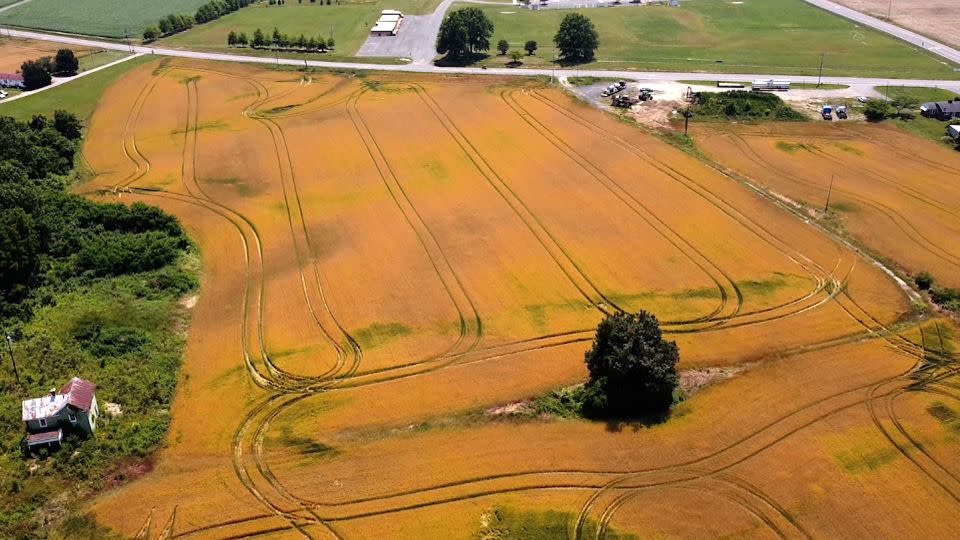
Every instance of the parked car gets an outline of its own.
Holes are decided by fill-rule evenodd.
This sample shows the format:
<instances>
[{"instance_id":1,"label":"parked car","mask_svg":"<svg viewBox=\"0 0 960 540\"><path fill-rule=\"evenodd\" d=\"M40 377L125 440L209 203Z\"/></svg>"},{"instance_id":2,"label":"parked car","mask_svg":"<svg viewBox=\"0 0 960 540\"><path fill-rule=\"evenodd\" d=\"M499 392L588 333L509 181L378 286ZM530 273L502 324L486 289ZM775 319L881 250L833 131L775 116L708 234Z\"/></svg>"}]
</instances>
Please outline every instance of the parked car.
<instances>
[{"instance_id":1,"label":"parked car","mask_svg":"<svg viewBox=\"0 0 960 540\"><path fill-rule=\"evenodd\" d=\"M870 100L868 97L864 96L859 96L856 98L859 103L866 103Z\"/></svg>"},{"instance_id":2,"label":"parked car","mask_svg":"<svg viewBox=\"0 0 960 540\"><path fill-rule=\"evenodd\" d=\"M0 91L0 99L4 99L4 98L8 97L8 95L5 91L1 90Z\"/></svg>"}]
</instances>

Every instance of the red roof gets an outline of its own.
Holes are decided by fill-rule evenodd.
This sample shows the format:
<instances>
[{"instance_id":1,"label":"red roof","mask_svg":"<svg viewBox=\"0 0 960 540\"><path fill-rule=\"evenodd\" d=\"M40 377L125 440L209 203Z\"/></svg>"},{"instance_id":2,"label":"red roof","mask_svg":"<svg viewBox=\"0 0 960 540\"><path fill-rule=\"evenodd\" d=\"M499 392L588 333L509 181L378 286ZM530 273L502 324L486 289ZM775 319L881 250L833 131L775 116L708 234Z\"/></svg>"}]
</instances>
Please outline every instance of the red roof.
<instances>
[{"instance_id":1,"label":"red roof","mask_svg":"<svg viewBox=\"0 0 960 540\"><path fill-rule=\"evenodd\" d=\"M62 430L58 429L55 430L28 435L27 440L28 445L44 444L54 442L58 442L62 440Z\"/></svg>"},{"instance_id":2,"label":"red roof","mask_svg":"<svg viewBox=\"0 0 960 540\"><path fill-rule=\"evenodd\" d=\"M69 396L68 403L81 410L86 411L90 410L95 389L95 384L90 381L74 377L60 389L60 394Z\"/></svg>"},{"instance_id":3,"label":"red roof","mask_svg":"<svg viewBox=\"0 0 960 540\"><path fill-rule=\"evenodd\" d=\"M0 79L5 80L11 80L22 81L24 80L22 75L18 73L0 73Z\"/></svg>"}]
</instances>

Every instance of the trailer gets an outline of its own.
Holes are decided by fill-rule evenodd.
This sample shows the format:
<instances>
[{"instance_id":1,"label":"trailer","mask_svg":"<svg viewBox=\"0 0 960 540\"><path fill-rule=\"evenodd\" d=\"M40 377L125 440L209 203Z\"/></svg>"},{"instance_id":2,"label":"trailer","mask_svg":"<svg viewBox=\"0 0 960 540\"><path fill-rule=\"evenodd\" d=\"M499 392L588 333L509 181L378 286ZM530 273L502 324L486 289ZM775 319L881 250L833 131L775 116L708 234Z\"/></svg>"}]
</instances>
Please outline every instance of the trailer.
<instances>
[{"instance_id":1,"label":"trailer","mask_svg":"<svg viewBox=\"0 0 960 540\"><path fill-rule=\"evenodd\" d=\"M629 108L639 103L639 101L637 98L633 98L627 95L619 95L613 97L611 104L612 106L620 108Z\"/></svg>"},{"instance_id":2,"label":"trailer","mask_svg":"<svg viewBox=\"0 0 960 540\"><path fill-rule=\"evenodd\" d=\"M733 82L717 81L715 86L719 88L734 89L740 89L745 88L745 84L740 82Z\"/></svg>"},{"instance_id":3,"label":"trailer","mask_svg":"<svg viewBox=\"0 0 960 540\"><path fill-rule=\"evenodd\" d=\"M751 91L789 91L791 82L787 80L769 79L762 79L760 80L754 80L751 84Z\"/></svg>"},{"instance_id":4,"label":"trailer","mask_svg":"<svg viewBox=\"0 0 960 540\"><path fill-rule=\"evenodd\" d=\"M618 93L626 89L627 85L626 81L621 80L616 83L612 84L605 88L601 95L604 97L608 97Z\"/></svg>"}]
</instances>

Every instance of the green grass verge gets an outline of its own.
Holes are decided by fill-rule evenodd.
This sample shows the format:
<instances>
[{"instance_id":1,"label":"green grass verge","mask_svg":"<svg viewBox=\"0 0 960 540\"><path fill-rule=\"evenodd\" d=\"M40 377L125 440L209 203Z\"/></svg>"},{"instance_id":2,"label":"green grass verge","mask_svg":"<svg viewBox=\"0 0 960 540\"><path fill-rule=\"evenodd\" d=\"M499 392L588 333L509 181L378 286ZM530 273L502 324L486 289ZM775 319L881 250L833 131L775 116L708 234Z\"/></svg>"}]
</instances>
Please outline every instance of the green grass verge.
<instances>
[{"instance_id":1,"label":"green grass verge","mask_svg":"<svg viewBox=\"0 0 960 540\"><path fill-rule=\"evenodd\" d=\"M62 109L72 113L82 119L88 119L96 107L102 94L110 84L122 75L137 66L156 59L154 57L141 56L66 83L51 89L7 103L0 101L0 116L10 116L22 120L28 119L37 114L52 115L55 110Z\"/></svg>"},{"instance_id":2,"label":"green grass verge","mask_svg":"<svg viewBox=\"0 0 960 540\"><path fill-rule=\"evenodd\" d=\"M494 506L484 511L481 517L481 526L475 537L484 540L558 540L576 537L576 514L554 511L529 511L510 507ZM607 527L603 536L606 540L637 540L638 536L618 532L614 527ZM588 519L583 524L583 537L595 537L599 530L595 521Z\"/></svg>"},{"instance_id":3,"label":"green grass verge","mask_svg":"<svg viewBox=\"0 0 960 540\"><path fill-rule=\"evenodd\" d=\"M904 98L917 103L944 101L957 98L959 96L951 91L939 88L923 87L897 86L881 86L875 87L875 90L891 99Z\"/></svg>"},{"instance_id":4,"label":"green grass verge","mask_svg":"<svg viewBox=\"0 0 960 540\"><path fill-rule=\"evenodd\" d=\"M96 50L78 57L81 72L90 70L110 63L130 55L124 51L105 50Z\"/></svg>"},{"instance_id":5,"label":"green grass verge","mask_svg":"<svg viewBox=\"0 0 960 540\"><path fill-rule=\"evenodd\" d=\"M573 76L575 77L568 77L567 81L574 86L588 86L601 83L614 82L618 80L614 78L606 78L587 76L579 77Z\"/></svg>"},{"instance_id":6,"label":"green grass verge","mask_svg":"<svg viewBox=\"0 0 960 540\"><path fill-rule=\"evenodd\" d=\"M697 103L692 107L693 121L725 121L734 120L755 122L764 121L801 121L806 119L803 115L789 106L776 94L764 92L755 92L740 90L733 90L724 92L699 92Z\"/></svg>"},{"instance_id":7,"label":"green grass verge","mask_svg":"<svg viewBox=\"0 0 960 540\"><path fill-rule=\"evenodd\" d=\"M207 0L63 0L32 0L27 3L0 14L0 23L23 27L117 38L122 38L126 35L139 37L146 26L156 23L160 18L169 14L194 14L199 6L203 5Z\"/></svg>"},{"instance_id":8,"label":"green grass verge","mask_svg":"<svg viewBox=\"0 0 960 540\"><path fill-rule=\"evenodd\" d=\"M721 72L774 72L786 75L817 75L821 53L825 53L823 74L833 76L867 76L960 79L960 74L939 59L891 37L859 26L798 0L748 1L740 5L723 0L699 0L685 3L679 8L649 6L581 10L597 27L601 42L596 61L588 64L589 68L652 70L679 70ZM536 40L540 47L534 57L524 57L526 67L549 64L554 57L553 38L561 20L570 10L529 11L498 6L480 6L496 25L491 44L505 38L514 49L521 49L526 40ZM502 65L506 58L491 56L482 62L489 65ZM469 5L457 4L453 9Z\"/></svg>"},{"instance_id":9,"label":"green grass verge","mask_svg":"<svg viewBox=\"0 0 960 540\"><path fill-rule=\"evenodd\" d=\"M317 60L338 60L353 56L363 43L382 9L398 9L407 14L432 12L440 2L436 0L401 0L395 1L378 0L368 3L349 3L343 2L339 5L301 4L289 3L283 6L253 5L182 33L161 40L159 44L164 46L273 57L274 53L269 51L257 51L247 48L230 49L226 42L229 31L246 32L251 39L255 29L260 28L269 36L273 28L292 36L322 36L327 39L332 35L336 42L336 50L332 53L317 54L295 53L281 56Z\"/></svg>"}]
</instances>

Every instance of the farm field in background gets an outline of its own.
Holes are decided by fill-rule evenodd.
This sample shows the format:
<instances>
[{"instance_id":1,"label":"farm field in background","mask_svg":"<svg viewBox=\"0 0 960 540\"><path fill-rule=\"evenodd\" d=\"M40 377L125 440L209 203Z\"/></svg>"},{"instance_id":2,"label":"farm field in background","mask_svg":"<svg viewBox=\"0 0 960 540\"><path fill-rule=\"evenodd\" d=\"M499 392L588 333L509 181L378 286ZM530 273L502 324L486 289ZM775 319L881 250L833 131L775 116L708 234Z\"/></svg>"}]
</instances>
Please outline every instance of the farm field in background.
<instances>
[{"instance_id":1,"label":"farm field in background","mask_svg":"<svg viewBox=\"0 0 960 540\"><path fill-rule=\"evenodd\" d=\"M59 48L70 48L63 45L50 42L31 40L24 40L8 38L0 38L0 72L9 73L19 72L22 64L28 60L35 60L43 56L54 56ZM88 62L100 54L109 54L98 51L76 47L72 49L80 61L83 69L84 57L89 57Z\"/></svg>"},{"instance_id":2,"label":"farm field in background","mask_svg":"<svg viewBox=\"0 0 960 540\"><path fill-rule=\"evenodd\" d=\"M697 0L684 3L678 8L652 6L585 9L580 11L593 21L600 35L597 61L587 65L593 68L668 71L694 71L748 73L776 73L786 75L817 75L821 53L825 53L824 74L834 76L873 76L897 78L925 78L958 79L960 75L940 60L889 36L857 25L798 0L771 0L734 3L724 0ZM510 6L479 6L496 25L491 45L505 38L513 49L521 50L526 40L536 40L540 48L534 58L524 57L528 66L550 64L554 57L553 38L561 20L570 10L547 10L534 12ZM503 65L508 57L497 57L495 49L486 64ZM456 4L451 9L468 5Z\"/></svg>"},{"instance_id":3,"label":"farm field in background","mask_svg":"<svg viewBox=\"0 0 960 540\"><path fill-rule=\"evenodd\" d=\"M203 253L203 285L194 314L168 442L151 474L99 497L91 506L98 520L122 534L224 538L257 534L343 538L465 538L523 525L582 539L622 535L743 536L949 536L960 515L957 452L954 324L941 318L902 324L911 307L906 297L880 270L801 220L679 150L533 80L375 74L353 77L166 59L128 71L105 93L91 121L83 155L96 177L78 189L103 200L144 201L179 215ZM681 350L681 369L750 367L682 402L668 422L654 427L500 416L489 411L584 379L583 354L603 313L644 308L654 311Z\"/></svg>"},{"instance_id":4,"label":"farm field in background","mask_svg":"<svg viewBox=\"0 0 960 540\"><path fill-rule=\"evenodd\" d=\"M807 207L822 211L832 177L834 185L830 203L844 229L872 251L890 260L905 273L914 275L922 271L930 272L945 286L960 288L960 186L946 179L954 176L960 161L956 152L945 146L920 140L889 126L838 126L818 124L695 127L694 134L699 148L716 161Z\"/></svg>"},{"instance_id":5,"label":"farm field in background","mask_svg":"<svg viewBox=\"0 0 960 540\"><path fill-rule=\"evenodd\" d=\"M171 13L178 14L192 14L208 0L68 0L32 0L24 4L0 13L0 23L44 30L93 35L114 38L123 38L126 34L138 40L146 26L156 23L158 19Z\"/></svg>"},{"instance_id":6,"label":"farm field in background","mask_svg":"<svg viewBox=\"0 0 960 540\"><path fill-rule=\"evenodd\" d=\"M833 0L837 3L881 19L886 19L889 12L891 22L956 48L960 46L960 11L953 0L929 0L922 2L895 2L891 3L887 0Z\"/></svg>"},{"instance_id":7,"label":"farm field in background","mask_svg":"<svg viewBox=\"0 0 960 540\"><path fill-rule=\"evenodd\" d=\"M255 29L260 28L269 37L274 27L285 33L295 37L303 34L309 38L320 36L327 38L333 36L336 41L336 52L331 54L303 54L286 56L323 60L353 55L365 40L370 26L377 18L381 8L379 3L334 5L300 4L293 3L282 6L253 5L182 33L163 39L158 44L162 46L199 50L228 51L244 54L257 54L273 56L273 51L258 51L248 48L228 48L227 37L230 31L245 32L251 40Z\"/></svg>"}]
</instances>

